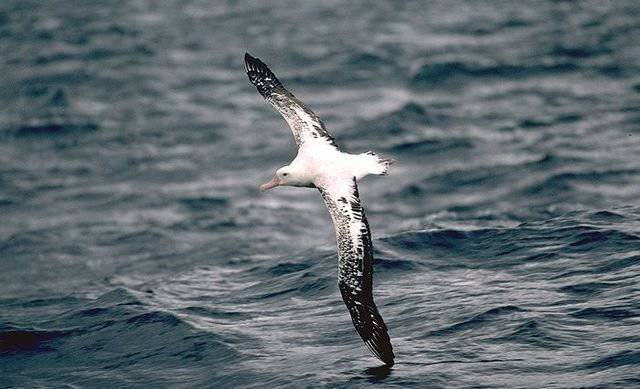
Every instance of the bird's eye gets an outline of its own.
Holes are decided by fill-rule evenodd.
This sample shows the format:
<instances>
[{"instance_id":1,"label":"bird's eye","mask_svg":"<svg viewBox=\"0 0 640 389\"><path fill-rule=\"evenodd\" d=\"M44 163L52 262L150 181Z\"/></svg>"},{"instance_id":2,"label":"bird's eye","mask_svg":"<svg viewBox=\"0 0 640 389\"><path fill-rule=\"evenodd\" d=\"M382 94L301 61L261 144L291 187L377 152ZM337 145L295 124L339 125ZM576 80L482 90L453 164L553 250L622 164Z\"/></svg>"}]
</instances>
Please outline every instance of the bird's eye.
<instances>
[{"instance_id":1,"label":"bird's eye","mask_svg":"<svg viewBox=\"0 0 640 389\"><path fill-rule=\"evenodd\" d=\"M288 173L283 173L283 177L289 176L288 175Z\"/></svg>"}]
</instances>

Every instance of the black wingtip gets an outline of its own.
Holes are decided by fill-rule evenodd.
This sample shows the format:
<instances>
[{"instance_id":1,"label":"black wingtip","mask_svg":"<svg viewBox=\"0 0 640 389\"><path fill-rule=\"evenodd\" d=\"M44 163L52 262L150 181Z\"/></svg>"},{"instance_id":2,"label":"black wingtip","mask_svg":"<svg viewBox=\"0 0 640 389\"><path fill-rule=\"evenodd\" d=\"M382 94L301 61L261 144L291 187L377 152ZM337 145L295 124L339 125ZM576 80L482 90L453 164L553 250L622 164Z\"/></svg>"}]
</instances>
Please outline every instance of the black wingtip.
<instances>
[{"instance_id":1,"label":"black wingtip","mask_svg":"<svg viewBox=\"0 0 640 389\"><path fill-rule=\"evenodd\" d=\"M254 57L247 52L246 52L244 57L245 63L245 68L248 73L252 72L260 74L266 76L273 75L273 74L266 64L256 57Z\"/></svg>"},{"instance_id":2,"label":"black wingtip","mask_svg":"<svg viewBox=\"0 0 640 389\"><path fill-rule=\"evenodd\" d=\"M372 354L389 367L393 367L395 357L390 340L385 330L383 333L374 334L371 339L365 340L365 344Z\"/></svg>"},{"instance_id":3,"label":"black wingtip","mask_svg":"<svg viewBox=\"0 0 640 389\"><path fill-rule=\"evenodd\" d=\"M251 55L247 52L245 52L244 61L245 65L245 69L248 73L250 70L250 64L256 61L256 58Z\"/></svg>"},{"instance_id":4,"label":"black wingtip","mask_svg":"<svg viewBox=\"0 0 640 389\"><path fill-rule=\"evenodd\" d=\"M365 317L369 316L371 325L368 329L368 331L359 332L365 343L371 352L380 360L390 367L394 365L395 356L386 325L374 303L367 304L368 315L362 315ZM355 329L359 329L357 325Z\"/></svg>"},{"instance_id":5,"label":"black wingtip","mask_svg":"<svg viewBox=\"0 0 640 389\"><path fill-rule=\"evenodd\" d=\"M245 69L250 80L257 88L261 95L267 97L273 89L283 86L282 85L273 72L269 69L267 65L258 58L254 57L247 52L245 54Z\"/></svg>"}]
</instances>

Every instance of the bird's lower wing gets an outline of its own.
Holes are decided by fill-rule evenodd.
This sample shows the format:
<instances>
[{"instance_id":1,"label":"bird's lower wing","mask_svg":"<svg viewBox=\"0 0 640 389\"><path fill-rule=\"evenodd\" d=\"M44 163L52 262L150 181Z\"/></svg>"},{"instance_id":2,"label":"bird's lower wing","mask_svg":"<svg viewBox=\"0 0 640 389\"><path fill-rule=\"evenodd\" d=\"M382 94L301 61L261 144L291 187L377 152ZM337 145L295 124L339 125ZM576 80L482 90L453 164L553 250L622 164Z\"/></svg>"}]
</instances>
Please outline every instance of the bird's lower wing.
<instances>
[{"instance_id":1,"label":"bird's lower wing","mask_svg":"<svg viewBox=\"0 0 640 389\"><path fill-rule=\"evenodd\" d=\"M338 264L339 279L338 284L344 301L350 313L355 328L372 353L383 362L390 366L394 364L394 354L386 326L373 300L372 282L373 262L373 251L369 226L360 201L356 180L350 179L334 180L327 184L318 186L333 221L336 232L338 248Z\"/></svg>"},{"instance_id":2,"label":"bird's lower wing","mask_svg":"<svg viewBox=\"0 0 640 389\"><path fill-rule=\"evenodd\" d=\"M259 92L283 117L291 129L296 143L298 147L305 143L321 142L330 145L335 146L334 138L326 129L322 122L315 113L308 108L283 86L272 71L261 60L245 53L245 69L250 80L256 87Z\"/></svg>"}]
</instances>

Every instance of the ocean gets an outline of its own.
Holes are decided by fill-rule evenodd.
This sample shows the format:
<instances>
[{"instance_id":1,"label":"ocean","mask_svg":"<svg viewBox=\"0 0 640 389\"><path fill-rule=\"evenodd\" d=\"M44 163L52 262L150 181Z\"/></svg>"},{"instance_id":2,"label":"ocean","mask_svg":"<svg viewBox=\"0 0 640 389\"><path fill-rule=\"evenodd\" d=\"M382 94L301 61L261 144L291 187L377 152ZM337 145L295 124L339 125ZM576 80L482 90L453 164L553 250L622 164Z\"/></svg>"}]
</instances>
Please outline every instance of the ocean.
<instances>
[{"instance_id":1,"label":"ocean","mask_svg":"<svg viewBox=\"0 0 640 389\"><path fill-rule=\"evenodd\" d=\"M348 1L58 1L4 0L0 5L0 387L358 388L640 387L640 4L636 1ZM284 120L261 98L244 73L243 55L246 51L266 62L288 88L320 116L343 150L356 153L372 150L396 160L388 177L366 177L359 185L375 247L374 295L394 346L396 365L386 369L369 354L353 327L337 287L337 264L334 229L317 189L279 188L261 194L257 187L295 156L295 145Z\"/></svg>"}]
</instances>

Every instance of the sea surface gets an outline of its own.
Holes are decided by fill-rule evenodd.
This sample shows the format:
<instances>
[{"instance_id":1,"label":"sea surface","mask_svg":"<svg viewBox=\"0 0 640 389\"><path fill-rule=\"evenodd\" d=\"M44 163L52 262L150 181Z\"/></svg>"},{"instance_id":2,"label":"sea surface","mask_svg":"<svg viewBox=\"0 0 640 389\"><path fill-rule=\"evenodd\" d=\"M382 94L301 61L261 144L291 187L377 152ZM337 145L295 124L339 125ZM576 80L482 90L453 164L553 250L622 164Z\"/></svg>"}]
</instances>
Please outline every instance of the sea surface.
<instances>
[{"instance_id":1,"label":"sea surface","mask_svg":"<svg viewBox=\"0 0 640 389\"><path fill-rule=\"evenodd\" d=\"M636 1L272 1L0 1L0 387L100 387L247 388L304 387L491 388L640 387L640 3ZM335 238L329 216L316 189L281 188L262 194L256 188L295 156L294 143L284 121L258 94L243 72L245 50L264 60L294 93L320 115L343 149L352 152L376 151L397 160L389 176L365 178L359 187L375 241L374 297L389 329L397 359L393 369L385 369L367 352L352 325L337 288Z\"/></svg>"}]
</instances>

